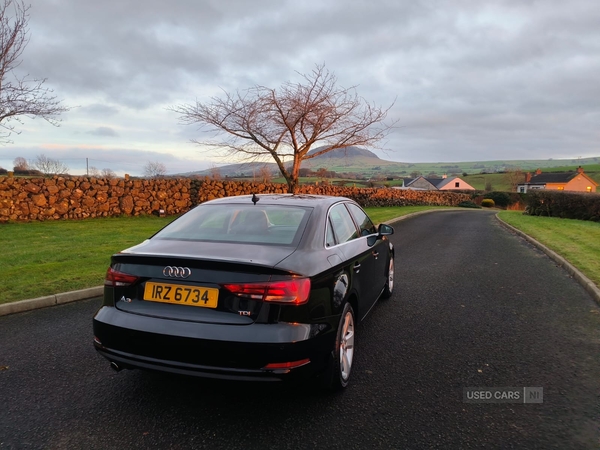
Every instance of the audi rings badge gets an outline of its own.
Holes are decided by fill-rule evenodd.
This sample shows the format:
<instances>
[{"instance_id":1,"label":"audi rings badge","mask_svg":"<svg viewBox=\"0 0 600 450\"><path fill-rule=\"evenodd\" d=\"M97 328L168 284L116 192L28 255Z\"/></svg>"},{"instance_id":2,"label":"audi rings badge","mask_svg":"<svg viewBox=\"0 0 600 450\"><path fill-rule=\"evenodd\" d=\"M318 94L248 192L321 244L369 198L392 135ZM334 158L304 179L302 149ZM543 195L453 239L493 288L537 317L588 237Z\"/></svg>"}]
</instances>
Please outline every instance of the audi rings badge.
<instances>
[{"instance_id":1,"label":"audi rings badge","mask_svg":"<svg viewBox=\"0 0 600 450\"><path fill-rule=\"evenodd\" d=\"M166 277L180 278L185 279L191 275L191 271L188 267L166 266L163 270L162 274Z\"/></svg>"}]
</instances>

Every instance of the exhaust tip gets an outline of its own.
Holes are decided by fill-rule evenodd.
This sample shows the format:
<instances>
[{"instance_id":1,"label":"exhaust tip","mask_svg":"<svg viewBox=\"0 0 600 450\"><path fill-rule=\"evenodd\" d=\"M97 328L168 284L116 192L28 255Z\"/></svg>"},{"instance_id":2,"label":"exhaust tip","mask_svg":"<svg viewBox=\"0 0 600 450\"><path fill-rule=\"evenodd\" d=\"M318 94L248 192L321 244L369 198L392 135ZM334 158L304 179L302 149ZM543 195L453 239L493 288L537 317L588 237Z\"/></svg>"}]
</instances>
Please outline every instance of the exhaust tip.
<instances>
[{"instance_id":1,"label":"exhaust tip","mask_svg":"<svg viewBox=\"0 0 600 450\"><path fill-rule=\"evenodd\" d=\"M119 372L123 369L115 362L111 362L110 365L111 368L117 372Z\"/></svg>"}]
</instances>

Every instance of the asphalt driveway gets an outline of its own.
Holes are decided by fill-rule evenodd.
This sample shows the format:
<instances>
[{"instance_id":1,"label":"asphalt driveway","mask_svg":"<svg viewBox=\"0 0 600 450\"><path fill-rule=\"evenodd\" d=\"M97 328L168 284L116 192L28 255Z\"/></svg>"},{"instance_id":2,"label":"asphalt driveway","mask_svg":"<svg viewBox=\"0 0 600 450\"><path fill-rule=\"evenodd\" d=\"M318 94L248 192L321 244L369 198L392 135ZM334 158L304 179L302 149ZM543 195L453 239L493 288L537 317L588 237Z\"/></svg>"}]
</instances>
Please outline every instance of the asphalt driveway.
<instances>
[{"instance_id":1,"label":"asphalt driveway","mask_svg":"<svg viewBox=\"0 0 600 450\"><path fill-rule=\"evenodd\" d=\"M100 302L99 298L0 318L0 449L63 449L208 448L212 449L395 448L599 448L600 342L600 310L586 291L545 255L500 225L490 212L480 211L454 211L427 214L396 223L393 241L396 246L396 292L390 300L380 302L357 330L357 351L352 384L343 394L334 396L285 385L216 382L133 371L113 372L92 347L91 319ZM464 387L543 387L543 403L470 404L463 401Z\"/></svg>"}]
</instances>

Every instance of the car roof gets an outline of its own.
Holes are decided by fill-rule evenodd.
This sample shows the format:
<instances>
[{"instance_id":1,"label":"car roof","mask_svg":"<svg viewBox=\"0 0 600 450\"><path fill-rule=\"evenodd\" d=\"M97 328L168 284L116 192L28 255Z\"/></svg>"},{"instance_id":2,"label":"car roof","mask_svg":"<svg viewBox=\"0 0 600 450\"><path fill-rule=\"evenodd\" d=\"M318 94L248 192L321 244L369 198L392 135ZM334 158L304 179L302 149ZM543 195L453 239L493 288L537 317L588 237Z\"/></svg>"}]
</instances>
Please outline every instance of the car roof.
<instances>
[{"instance_id":1,"label":"car roof","mask_svg":"<svg viewBox=\"0 0 600 450\"><path fill-rule=\"evenodd\" d=\"M258 198L257 205L289 205L305 207L327 207L341 201L353 201L345 197L305 194L256 194L256 198ZM235 196L216 199L205 202L202 204L242 204L246 203L251 204L254 195L243 195L241 196Z\"/></svg>"}]
</instances>

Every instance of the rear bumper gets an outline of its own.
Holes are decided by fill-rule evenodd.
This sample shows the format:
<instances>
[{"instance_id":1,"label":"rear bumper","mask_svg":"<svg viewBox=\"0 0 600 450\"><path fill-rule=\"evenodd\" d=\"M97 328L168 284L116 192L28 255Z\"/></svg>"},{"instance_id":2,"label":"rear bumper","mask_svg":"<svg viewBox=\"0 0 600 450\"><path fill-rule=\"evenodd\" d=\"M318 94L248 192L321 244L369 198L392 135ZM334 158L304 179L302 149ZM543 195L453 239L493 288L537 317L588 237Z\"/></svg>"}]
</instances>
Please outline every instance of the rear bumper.
<instances>
[{"instance_id":1,"label":"rear bumper","mask_svg":"<svg viewBox=\"0 0 600 450\"><path fill-rule=\"evenodd\" d=\"M313 325L284 323L272 324L230 325L207 324L155 318L122 312L113 307L102 307L93 320L95 349L105 358L123 368L139 368L179 374L221 379L274 381L305 378L318 374L326 368L335 341L335 333L330 324ZM294 368L267 368L267 364L303 361L310 360Z\"/></svg>"}]
</instances>

